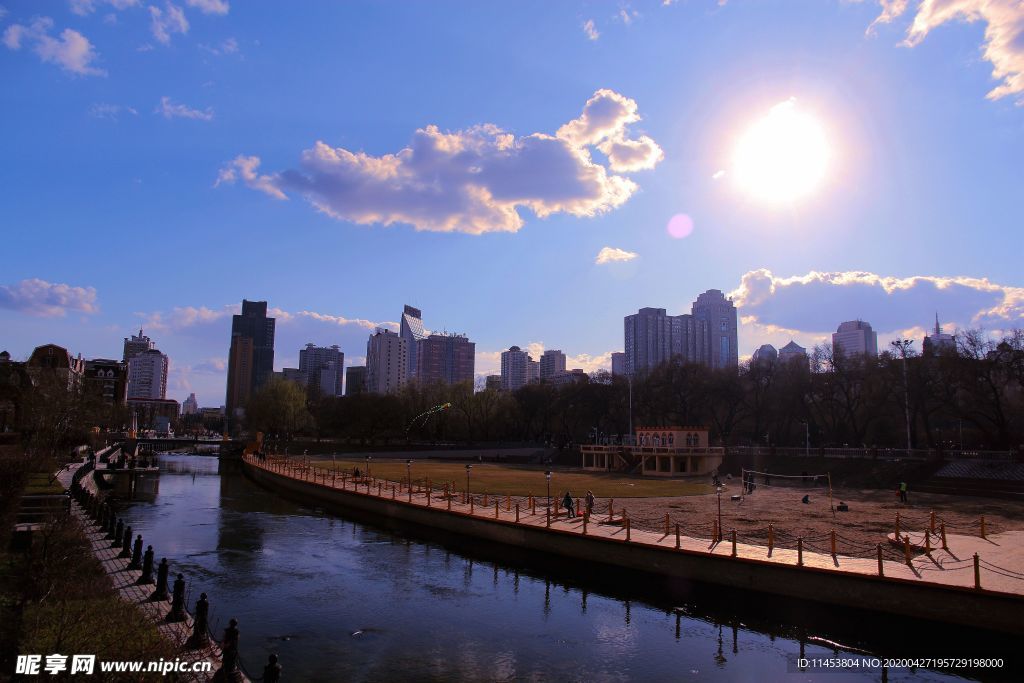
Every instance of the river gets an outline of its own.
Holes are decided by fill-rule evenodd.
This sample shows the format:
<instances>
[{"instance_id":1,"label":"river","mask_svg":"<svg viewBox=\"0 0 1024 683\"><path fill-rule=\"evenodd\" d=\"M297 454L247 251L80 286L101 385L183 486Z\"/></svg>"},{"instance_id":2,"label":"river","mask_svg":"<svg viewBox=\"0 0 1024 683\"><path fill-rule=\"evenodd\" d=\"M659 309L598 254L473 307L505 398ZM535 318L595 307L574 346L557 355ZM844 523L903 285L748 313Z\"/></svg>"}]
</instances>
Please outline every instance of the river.
<instances>
[{"instance_id":1,"label":"river","mask_svg":"<svg viewBox=\"0 0 1024 683\"><path fill-rule=\"evenodd\" d=\"M514 554L500 559L349 520L282 498L252 483L239 472L218 474L218 458L162 454L159 484L144 488L124 513L136 532L188 580L190 608L202 591L210 596L212 625L219 634L231 616L240 621L242 662L257 677L271 652L280 655L285 681L498 681L521 680L574 681L779 680L791 676L800 680L881 680L882 671L800 672L795 666L803 640L806 658L835 656L836 651L794 625L764 623L741 606L709 611L700 600L660 604L639 586L617 586L591 579L585 567L563 567L555 581L537 563L517 561ZM918 669L887 670L887 680L960 680L950 673Z\"/></svg>"}]
</instances>

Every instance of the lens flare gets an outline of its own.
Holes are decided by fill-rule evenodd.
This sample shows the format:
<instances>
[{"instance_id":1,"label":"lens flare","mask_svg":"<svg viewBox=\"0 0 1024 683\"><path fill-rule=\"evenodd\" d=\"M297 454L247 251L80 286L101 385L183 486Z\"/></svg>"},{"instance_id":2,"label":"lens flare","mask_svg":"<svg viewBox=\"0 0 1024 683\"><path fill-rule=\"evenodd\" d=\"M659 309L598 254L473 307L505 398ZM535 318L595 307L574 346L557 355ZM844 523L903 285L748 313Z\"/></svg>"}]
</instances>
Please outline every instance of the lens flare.
<instances>
[{"instance_id":1,"label":"lens flare","mask_svg":"<svg viewBox=\"0 0 1024 683\"><path fill-rule=\"evenodd\" d=\"M679 239L683 239L689 236L692 232L694 228L694 222L692 218L685 214L675 214L669 221L666 228L667 232L672 238Z\"/></svg>"}]
</instances>

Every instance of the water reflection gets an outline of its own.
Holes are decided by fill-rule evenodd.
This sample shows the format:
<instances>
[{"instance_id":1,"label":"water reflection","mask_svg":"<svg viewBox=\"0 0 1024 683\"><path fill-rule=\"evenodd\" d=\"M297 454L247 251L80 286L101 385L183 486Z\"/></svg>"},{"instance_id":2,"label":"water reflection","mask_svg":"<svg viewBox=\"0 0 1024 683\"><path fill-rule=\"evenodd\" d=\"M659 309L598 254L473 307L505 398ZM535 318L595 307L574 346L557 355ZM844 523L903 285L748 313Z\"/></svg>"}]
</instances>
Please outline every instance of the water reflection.
<instances>
[{"instance_id":1,"label":"water reflection","mask_svg":"<svg viewBox=\"0 0 1024 683\"><path fill-rule=\"evenodd\" d=\"M208 456L161 456L162 482L152 501L135 501L125 515L160 555L189 577L191 595L210 594L212 623L221 629L230 616L240 620L242 660L256 674L271 651L280 654L288 680L674 680L692 677L739 680L773 680L797 673L796 656L824 656L833 648L810 642L775 619L748 626L757 611L755 603L744 603L742 621L733 606L715 607L727 597L717 591L711 605L691 601L658 603L641 582L600 585L562 567L523 563L512 550L486 557L455 543L443 546L352 522L273 495ZM882 671L830 675L828 681L879 680ZM916 671L913 680L949 680L954 677L931 671Z\"/></svg>"}]
</instances>

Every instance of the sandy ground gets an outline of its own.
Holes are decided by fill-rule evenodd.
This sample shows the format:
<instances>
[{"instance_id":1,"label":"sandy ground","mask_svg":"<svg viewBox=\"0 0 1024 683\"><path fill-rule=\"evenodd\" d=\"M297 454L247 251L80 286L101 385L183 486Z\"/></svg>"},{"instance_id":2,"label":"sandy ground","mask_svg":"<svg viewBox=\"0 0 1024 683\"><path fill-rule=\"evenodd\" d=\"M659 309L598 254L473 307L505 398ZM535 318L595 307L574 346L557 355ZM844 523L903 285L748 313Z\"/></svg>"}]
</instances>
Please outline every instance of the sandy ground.
<instances>
[{"instance_id":1,"label":"sandy ground","mask_svg":"<svg viewBox=\"0 0 1024 683\"><path fill-rule=\"evenodd\" d=\"M878 543L886 544L886 534L893 533L897 512L901 518L901 530L922 532L928 526L931 511L935 512L937 526L944 521L948 534L980 535L980 519L984 515L987 534L1024 529L1024 503L995 499L959 497L942 494L909 494L908 504L901 504L893 491L842 489L833 489L833 503L846 502L849 512L831 512L827 487L758 485L754 493L739 501L731 501L731 496L740 493L740 481L733 479L726 487L721 497L722 525L727 535L734 527L741 542L766 544L768 523L773 525L776 545L794 548L796 537L802 537L821 550L830 545L829 532L835 528L839 555L867 553ZM718 497L713 495L671 498L645 498L623 499L614 502L616 514L624 507L632 521L640 527L663 529L665 512L670 514L671 524L681 523L684 534L709 537L712 522L717 514ZM596 510L607 512L607 501L599 501ZM803 495L809 495L810 504L801 504Z\"/></svg>"}]
</instances>

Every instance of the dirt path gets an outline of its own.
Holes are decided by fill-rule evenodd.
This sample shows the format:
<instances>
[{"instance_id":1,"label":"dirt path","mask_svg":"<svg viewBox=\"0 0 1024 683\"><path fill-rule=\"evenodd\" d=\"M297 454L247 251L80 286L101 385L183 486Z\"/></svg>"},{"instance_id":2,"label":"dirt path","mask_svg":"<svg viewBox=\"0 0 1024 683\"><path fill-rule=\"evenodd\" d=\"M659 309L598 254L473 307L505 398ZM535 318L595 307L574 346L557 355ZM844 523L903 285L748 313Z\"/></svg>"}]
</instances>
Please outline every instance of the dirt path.
<instances>
[{"instance_id":1,"label":"dirt path","mask_svg":"<svg viewBox=\"0 0 1024 683\"><path fill-rule=\"evenodd\" d=\"M902 530L921 531L928 525L931 511L936 512L936 525L944 522L949 534L976 535L980 534L980 519L984 514L987 533L1024 529L1024 503L994 499L958 497L944 494L910 494L908 504L901 504L894 491L847 489L834 489L833 496L834 503L846 502L850 511L832 513L826 487L778 486L758 485L754 493L739 501L732 501L730 496L740 494L739 481L731 480L721 498L723 528L727 535L734 527L741 542L766 544L768 523L773 525L776 545L794 547L796 537L803 537L819 549L826 549L830 542L828 535L834 527L838 537L838 553L851 555L870 552L877 543L886 543L886 534L893 532L897 512L902 518ZM664 515L669 512L672 524L681 523L684 532L707 537L717 512L717 495L700 496L620 499L615 502L616 512L625 507L633 523L648 528L664 528ZM800 502L804 495L809 496L809 505ZM606 510L607 505L599 505L598 510Z\"/></svg>"}]
</instances>

